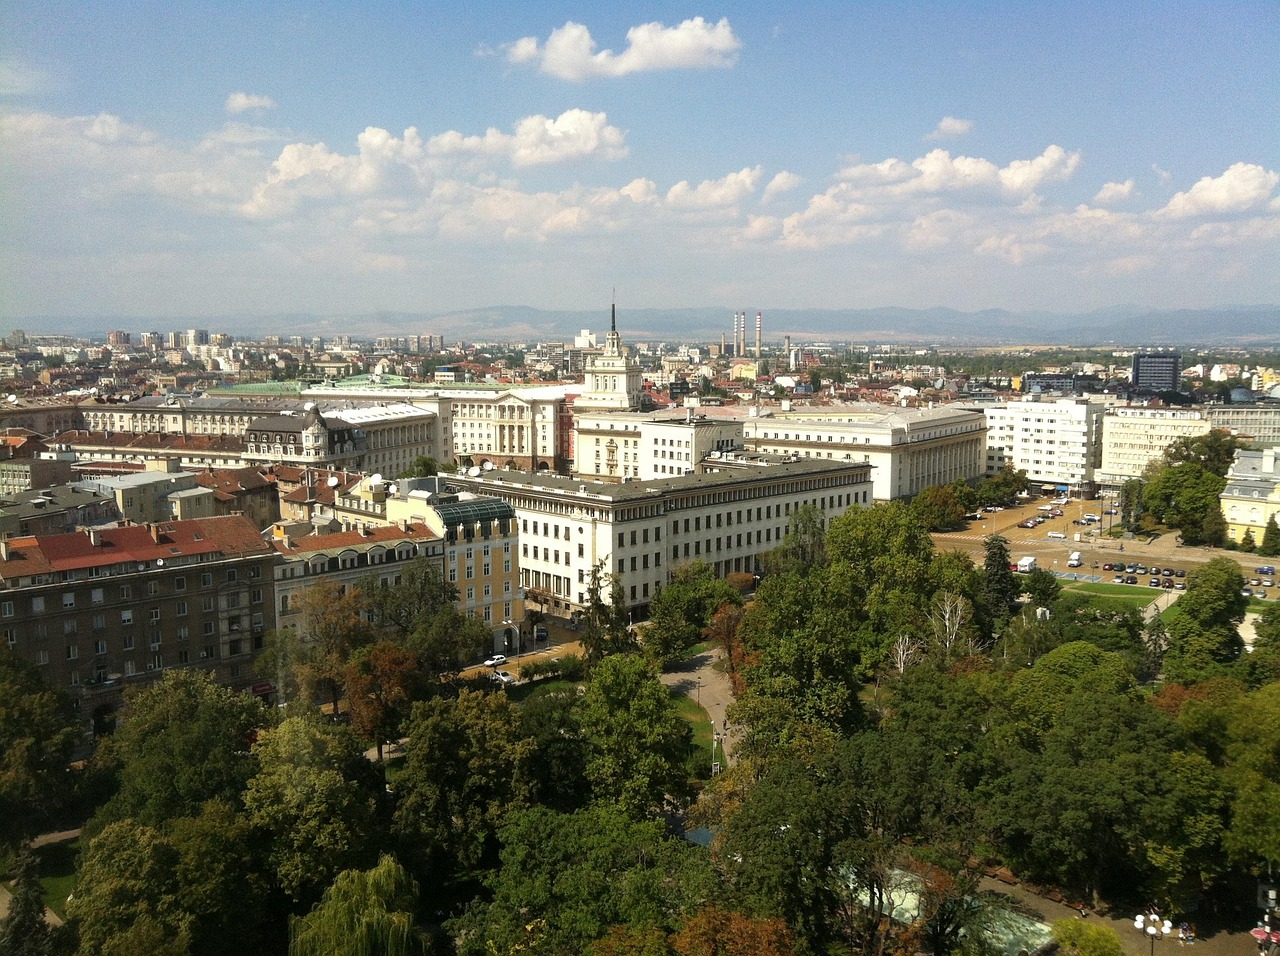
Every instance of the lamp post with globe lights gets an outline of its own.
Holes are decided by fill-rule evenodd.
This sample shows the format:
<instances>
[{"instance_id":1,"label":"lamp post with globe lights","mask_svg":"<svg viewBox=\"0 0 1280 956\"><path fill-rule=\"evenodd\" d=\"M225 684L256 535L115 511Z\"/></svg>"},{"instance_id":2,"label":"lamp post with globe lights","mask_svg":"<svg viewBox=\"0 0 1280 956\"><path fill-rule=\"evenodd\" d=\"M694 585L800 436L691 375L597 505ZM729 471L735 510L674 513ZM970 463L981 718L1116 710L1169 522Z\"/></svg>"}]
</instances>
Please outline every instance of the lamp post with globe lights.
<instances>
[{"instance_id":1,"label":"lamp post with globe lights","mask_svg":"<svg viewBox=\"0 0 1280 956\"><path fill-rule=\"evenodd\" d=\"M1150 940L1151 956L1154 956L1154 944L1157 938L1162 939L1172 931L1172 924L1170 920L1162 919L1155 911L1144 914L1136 915L1134 922L1135 928L1147 935Z\"/></svg>"}]
</instances>

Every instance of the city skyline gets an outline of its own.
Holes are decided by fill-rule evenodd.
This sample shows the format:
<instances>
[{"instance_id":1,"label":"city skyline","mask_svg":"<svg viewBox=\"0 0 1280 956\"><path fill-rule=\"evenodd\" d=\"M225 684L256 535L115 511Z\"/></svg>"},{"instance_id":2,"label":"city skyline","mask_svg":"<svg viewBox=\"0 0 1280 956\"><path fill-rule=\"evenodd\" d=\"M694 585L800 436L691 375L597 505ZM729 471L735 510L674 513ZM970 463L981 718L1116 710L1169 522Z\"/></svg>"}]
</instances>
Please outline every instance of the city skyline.
<instances>
[{"instance_id":1,"label":"city skyline","mask_svg":"<svg viewBox=\"0 0 1280 956\"><path fill-rule=\"evenodd\" d=\"M409 3L256 7L41 4L18 0L0 14L0 160L6 172L0 227L0 321L33 316L200 316L464 311L507 303L547 310L597 309L617 285L620 309L731 308L868 309L879 307L1090 311L1128 303L1161 309L1280 303L1280 140L1272 116L1279 92L1280 9L1265 3L1141 3L1121 9L984 3L966 7L805 4L785 10L618 6L590 13L488 1L449 21Z\"/></svg>"}]
</instances>

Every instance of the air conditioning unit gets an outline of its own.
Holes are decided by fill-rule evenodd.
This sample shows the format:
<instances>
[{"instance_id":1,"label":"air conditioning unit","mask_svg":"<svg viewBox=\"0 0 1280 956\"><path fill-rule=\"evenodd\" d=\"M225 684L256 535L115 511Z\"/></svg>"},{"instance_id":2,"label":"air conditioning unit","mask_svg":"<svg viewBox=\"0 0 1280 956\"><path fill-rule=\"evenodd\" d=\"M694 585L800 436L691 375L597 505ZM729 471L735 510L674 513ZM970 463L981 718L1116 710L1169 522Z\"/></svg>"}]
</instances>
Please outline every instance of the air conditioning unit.
<instances>
[{"instance_id":1,"label":"air conditioning unit","mask_svg":"<svg viewBox=\"0 0 1280 956\"><path fill-rule=\"evenodd\" d=\"M200 654L200 658L203 659L207 658L209 656L207 651L201 651Z\"/></svg>"},{"instance_id":2,"label":"air conditioning unit","mask_svg":"<svg viewBox=\"0 0 1280 956\"><path fill-rule=\"evenodd\" d=\"M157 651L161 649L161 643L155 642L150 645L152 651Z\"/></svg>"},{"instance_id":3,"label":"air conditioning unit","mask_svg":"<svg viewBox=\"0 0 1280 956\"><path fill-rule=\"evenodd\" d=\"M148 663L146 666L146 670L148 671L152 671L156 668L155 667L154 663Z\"/></svg>"}]
</instances>

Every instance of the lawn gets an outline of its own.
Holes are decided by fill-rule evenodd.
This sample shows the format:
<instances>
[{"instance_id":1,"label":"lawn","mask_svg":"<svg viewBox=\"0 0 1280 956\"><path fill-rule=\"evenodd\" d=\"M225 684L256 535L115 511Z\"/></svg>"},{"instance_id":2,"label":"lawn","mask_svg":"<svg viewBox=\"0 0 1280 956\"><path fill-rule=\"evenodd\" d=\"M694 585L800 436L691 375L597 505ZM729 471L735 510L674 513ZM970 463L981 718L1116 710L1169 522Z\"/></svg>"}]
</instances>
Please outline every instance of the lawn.
<instances>
[{"instance_id":1,"label":"lawn","mask_svg":"<svg viewBox=\"0 0 1280 956\"><path fill-rule=\"evenodd\" d=\"M79 838L38 847L35 851L39 859L43 899L46 905L65 920L66 916L66 901L75 886L75 866L80 847Z\"/></svg>"},{"instance_id":2,"label":"lawn","mask_svg":"<svg viewBox=\"0 0 1280 956\"><path fill-rule=\"evenodd\" d=\"M1084 594L1088 598L1090 606L1103 610L1144 609L1162 593L1153 588L1145 588L1133 585L1119 585L1104 583L1086 583L1064 584L1064 590Z\"/></svg>"},{"instance_id":3,"label":"lawn","mask_svg":"<svg viewBox=\"0 0 1280 956\"><path fill-rule=\"evenodd\" d=\"M694 700L684 695L673 695L678 715L689 724L693 732L694 756L691 758L696 777L703 779L709 776L712 760L712 727L707 712ZM722 754L717 754L718 758L723 759Z\"/></svg>"}]
</instances>

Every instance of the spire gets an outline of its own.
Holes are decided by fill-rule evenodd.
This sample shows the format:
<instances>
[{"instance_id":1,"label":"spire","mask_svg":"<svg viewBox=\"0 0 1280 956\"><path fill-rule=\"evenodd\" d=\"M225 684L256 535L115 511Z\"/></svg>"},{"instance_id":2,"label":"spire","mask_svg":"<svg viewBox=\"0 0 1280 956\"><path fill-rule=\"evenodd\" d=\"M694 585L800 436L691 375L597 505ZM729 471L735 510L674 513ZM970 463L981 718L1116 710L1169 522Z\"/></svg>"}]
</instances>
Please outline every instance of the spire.
<instances>
[{"instance_id":1,"label":"spire","mask_svg":"<svg viewBox=\"0 0 1280 956\"><path fill-rule=\"evenodd\" d=\"M616 333L616 287L612 290L611 311L611 332Z\"/></svg>"}]
</instances>

